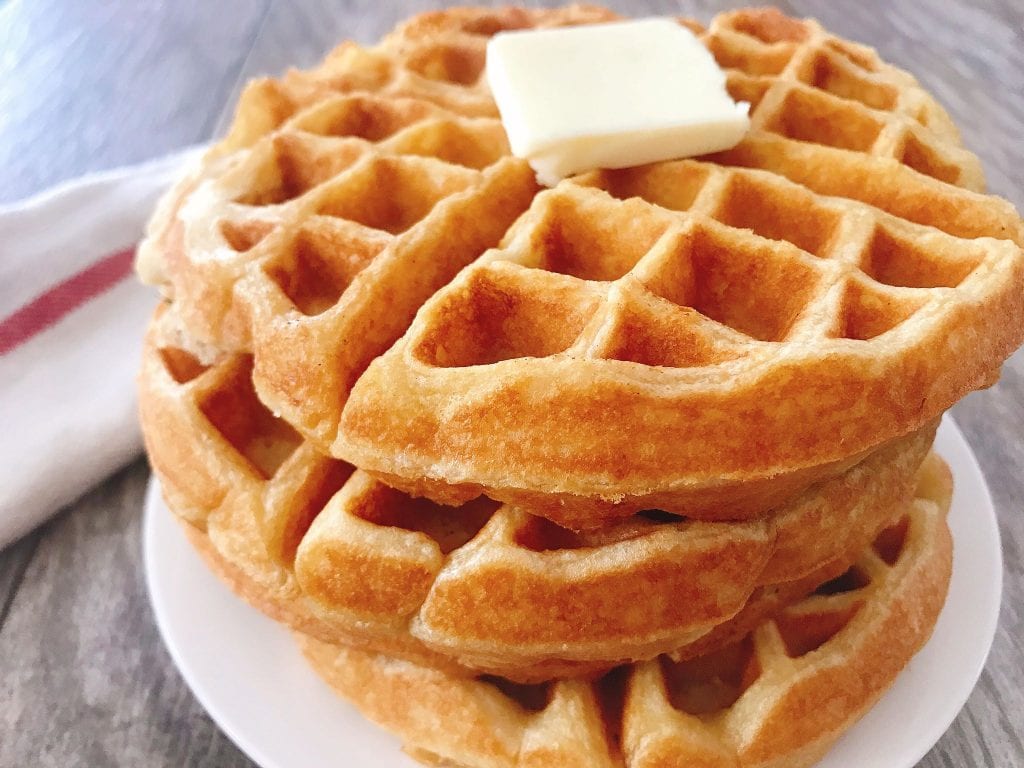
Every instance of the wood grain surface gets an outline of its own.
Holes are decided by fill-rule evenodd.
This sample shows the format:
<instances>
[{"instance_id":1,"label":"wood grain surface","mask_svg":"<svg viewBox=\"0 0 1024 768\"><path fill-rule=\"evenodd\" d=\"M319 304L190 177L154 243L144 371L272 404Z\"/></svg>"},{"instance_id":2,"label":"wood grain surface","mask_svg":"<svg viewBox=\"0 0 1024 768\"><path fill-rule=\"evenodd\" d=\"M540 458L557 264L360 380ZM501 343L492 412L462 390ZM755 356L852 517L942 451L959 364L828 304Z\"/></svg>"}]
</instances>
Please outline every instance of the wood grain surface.
<instances>
[{"instance_id":1,"label":"wood grain surface","mask_svg":"<svg viewBox=\"0 0 1024 768\"><path fill-rule=\"evenodd\" d=\"M18 199L83 172L134 162L214 135L223 129L241 84L248 78L312 63L342 38L371 42L405 15L444 3L358 0L183 0L165 3L130 0L9 0L0 10L0 202ZM0 766L252 766L207 717L176 672L158 637L146 596L141 562L140 513L148 470L141 459L90 492L43 527L0 553ZM961 127L965 144L983 158L991 190L1024 208L1024 7L1018 0L926 0L838 2L831 0L795 0L778 4L790 14L815 16L837 34L874 45L884 58L912 71L943 102ZM970 396L953 411L985 470L999 514L1005 557L1004 601L996 643L977 689L952 727L920 764L920 768L1024 767L1024 355L1019 352L1007 365L999 384ZM629 14L684 14L703 19L744 2L651 2L609 3Z\"/></svg>"}]
</instances>

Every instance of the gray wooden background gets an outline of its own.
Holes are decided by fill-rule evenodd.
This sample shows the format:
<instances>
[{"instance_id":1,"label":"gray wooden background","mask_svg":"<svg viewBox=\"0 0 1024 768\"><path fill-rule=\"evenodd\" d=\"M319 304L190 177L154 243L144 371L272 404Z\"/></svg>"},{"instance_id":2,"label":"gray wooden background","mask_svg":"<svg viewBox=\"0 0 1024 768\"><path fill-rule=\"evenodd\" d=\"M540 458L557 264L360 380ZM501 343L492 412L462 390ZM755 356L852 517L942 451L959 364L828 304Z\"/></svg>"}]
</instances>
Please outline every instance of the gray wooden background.
<instances>
[{"instance_id":1,"label":"gray wooden background","mask_svg":"<svg viewBox=\"0 0 1024 768\"><path fill-rule=\"evenodd\" d=\"M343 37L370 42L407 14L444 4L411 0L380 4L371 0L166 0L0 0L0 202L14 200L84 172L142 160L209 137L224 129L228 109L246 78L313 62ZM145 595L141 562L140 513L148 470L141 458L58 514L52 521L0 553L0 766L214 766L230 768L254 765L219 732L188 691L161 645ZM992 191L1024 208L1024 8L1022 0L793 0L779 5L791 14L815 16L838 34L874 45L886 59L911 70L945 104L962 129L966 145L983 158ZM982 680L952 728L922 762L920 768L1024 767L1024 357L1019 352L994 388L970 396L954 410L987 475L1000 516L1006 565L1005 594L998 636ZM745 4L726 0L610 3L626 13L684 13L706 20L716 11Z\"/></svg>"}]
</instances>

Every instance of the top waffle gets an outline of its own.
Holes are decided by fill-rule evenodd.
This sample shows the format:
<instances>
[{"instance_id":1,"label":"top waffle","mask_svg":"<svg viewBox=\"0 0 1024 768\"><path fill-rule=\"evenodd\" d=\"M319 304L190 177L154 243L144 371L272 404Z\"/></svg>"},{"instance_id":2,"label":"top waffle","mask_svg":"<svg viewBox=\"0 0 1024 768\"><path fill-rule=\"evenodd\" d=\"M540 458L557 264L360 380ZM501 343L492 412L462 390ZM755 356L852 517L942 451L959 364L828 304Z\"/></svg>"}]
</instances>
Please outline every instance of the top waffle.
<instances>
[{"instance_id":1,"label":"top waffle","mask_svg":"<svg viewBox=\"0 0 1024 768\"><path fill-rule=\"evenodd\" d=\"M985 385L1024 335L1024 227L1010 204L983 194L978 160L962 148L946 114L909 75L881 62L874 52L772 11L743 11L718 16L701 36L726 71L733 94L752 103L752 131L739 147L711 158L584 175L541 194L524 162L512 158L481 73L487 36L501 29L607 20L602 9L574 7L555 11L449 11L417 17L371 49L344 44L317 69L249 87L229 137L166 198L140 254L140 270L165 286L187 347L208 359L229 351L252 352L259 398L317 444L401 487L452 503L485 492L582 529L650 506L690 515L753 516L884 443L922 426L973 388Z\"/></svg>"}]
</instances>

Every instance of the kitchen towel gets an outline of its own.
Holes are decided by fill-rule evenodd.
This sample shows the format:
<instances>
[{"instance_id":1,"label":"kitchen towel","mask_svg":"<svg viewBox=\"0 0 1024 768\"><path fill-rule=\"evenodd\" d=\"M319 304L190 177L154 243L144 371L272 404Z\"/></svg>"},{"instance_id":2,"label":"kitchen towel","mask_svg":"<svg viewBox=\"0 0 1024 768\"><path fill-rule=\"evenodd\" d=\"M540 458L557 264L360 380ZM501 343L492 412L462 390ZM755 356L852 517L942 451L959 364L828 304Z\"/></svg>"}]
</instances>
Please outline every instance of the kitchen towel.
<instances>
[{"instance_id":1,"label":"kitchen towel","mask_svg":"<svg viewBox=\"0 0 1024 768\"><path fill-rule=\"evenodd\" d=\"M0 504L0 548L26 533L139 454L142 444L136 414L135 379L144 327L157 299L157 291L138 282L132 270L133 252L159 195L201 150L195 148L164 158L71 181L22 202L0 207Z\"/></svg>"}]
</instances>

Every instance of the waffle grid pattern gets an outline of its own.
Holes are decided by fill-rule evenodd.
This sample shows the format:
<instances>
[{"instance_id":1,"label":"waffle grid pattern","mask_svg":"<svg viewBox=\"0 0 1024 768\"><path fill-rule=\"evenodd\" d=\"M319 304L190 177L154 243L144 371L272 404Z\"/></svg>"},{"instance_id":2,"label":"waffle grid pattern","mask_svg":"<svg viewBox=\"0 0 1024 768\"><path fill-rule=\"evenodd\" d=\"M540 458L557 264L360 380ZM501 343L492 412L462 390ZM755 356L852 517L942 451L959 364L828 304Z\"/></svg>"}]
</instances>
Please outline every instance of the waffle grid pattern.
<instances>
[{"instance_id":1,"label":"waffle grid pattern","mask_svg":"<svg viewBox=\"0 0 1024 768\"><path fill-rule=\"evenodd\" d=\"M720 641L722 623L740 614L740 626L808 588L802 584L842 567L898 511L911 492L915 471L932 443L933 428L878 453L843 477L818 488L767 518L744 523L701 523L654 511L597 531L579 534L482 497L457 509L406 496L342 462L324 456L260 403L251 383L251 358L242 355L207 368L185 351L155 343L162 327L158 316L148 343L142 381L142 412L151 456L173 510L204 531L214 517L250 518L271 567L278 569L321 619L346 627L408 628L431 649L473 667L527 669L551 656L587 667Z\"/></svg>"},{"instance_id":2,"label":"waffle grid pattern","mask_svg":"<svg viewBox=\"0 0 1024 768\"><path fill-rule=\"evenodd\" d=\"M721 487L731 479L783 478L795 466L811 468L863 453L934 418L972 388L988 384L995 373L991 365L1014 349L1024 323L1024 304L1009 275L1024 277L1024 253L1011 241L961 239L847 199L820 196L771 173L688 160L584 175L538 195L498 248L481 256L427 302L404 337L369 368L349 399L333 451L395 486L452 504L481 493L526 507L571 528L584 528L652 506L698 518L726 505L735 519L758 514L786 497L770 493L740 500ZM532 438L533 418L577 423L572 440L586 447L586 463ZM517 436L491 464L487 442L494 433ZM754 452L745 432L727 428L741 422L758 423L762 439ZM872 410L852 419L851 410L867 403ZM557 391L535 383L562 380ZM636 424L636 431L616 430L616 423ZM382 413L385 390L394 414ZM894 394L895 379L910 385Z\"/></svg>"},{"instance_id":3,"label":"waffle grid pattern","mask_svg":"<svg viewBox=\"0 0 1024 768\"><path fill-rule=\"evenodd\" d=\"M203 324L199 337L228 347L256 351L256 377L271 407L285 414L300 430L326 438L334 432L345 393L372 358L388 347L406 327L419 304L488 246L496 244L509 224L526 207L537 187L524 163L507 158L504 134L497 120L461 118L421 101L387 100L370 94L332 97L295 116L286 129L265 138L219 178L199 185L179 215L190 261L175 289L176 312L186 313L185 334L194 335L196 322ZM321 352L316 376L296 377L292 371L307 368L310 345ZM208 308L195 314L189 308L199 305Z\"/></svg>"},{"instance_id":4,"label":"waffle grid pattern","mask_svg":"<svg viewBox=\"0 0 1024 768\"><path fill-rule=\"evenodd\" d=\"M812 20L793 20L772 9L726 13L716 17L707 30L693 20L680 18L680 22L698 34L727 74L733 97L752 104L752 128L797 140L896 160L924 174L966 188L982 190L984 182L977 158L961 148L958 132L946 113L907 73L882 62L872 49L835 37ZM393 32L381 46L423 76L485 92L482 85L487 37L500 30L611 20L615 16L598 7L577 7L573 10L555 11L552 19L515 10L488 12L456 10L422 16Z\"/></svg>"},{"instance_id":5,"label":"waffle grid pattern","mask_svg":"<svg viewBox=\"0 0 1024 768\"><path fill-rule=\"evenodd\" d=\"M1011 246L994 255L981 244L959 241L860 206L813 196L768 174L681 160L645 171L605 171L576 181L606 187L608 191L566 186L540 194L531 209L511 230L504 246L479 259L448 290L455 298L438 314L455 319L445 326L423 328L412 353L423 362L444 367L483 365L514 358L540 358L558 354L591 359L617 359L670 368L704 367L748 357L778 356L780 349L755 342L785 342L829 351L828 339L870 340L956 299L948 289L976 290L976 284L963 285L986 259L978 278L1009 264L1016 250ZM551 311L569 304L565 323L544 334ZM651 341L648 349L623 347L637 337ZM667 315L645 330L642 318ZM502 318L501 311L522 313Z\"/></svg>"},{"instance_id":6,"label":"waffle grid pattern","mask_svg":"<svg viewBox=\"0 0 1024 768\"><path fill-rule=\"evenodd\" d=\"M880 535L848 571L759 625L742 640L701 657L677 663L663 658L619 669L598 681L558 681L537 686L520 686L498 679L457 680L415 665L331 647L300 637L300 643L317 670L370 718L402 737L411 755L432 765L447 760L462 765L523 766L543 764L640 767L670 765L786 766L799 768L816 762L843 730L864 713L928 636L941 607L950 569L951 546L944 518L950 495L949 473L939 459L930 459L911 513ZM420 702L446 701L445 710L434 715L420 708Z\"/></svg>"},{"instance_id":7,"label":"waffle grid pattern","mask_svg":"<svg viewBox=\"0 0 1024 768\"><path fill-rule=\"evenodd\" d=\"M715 18L703 39L722 66L728 69L730 90L735 98L752 102L752 128L797 140L896 160L928 176L980 192L985 183L978 159L960 146L959 135L946 113L908 74L883 63L871 49L831 36L814 21L798 21L773 13L752 14L740 12Z\"/></svg>"}]
</instances>

